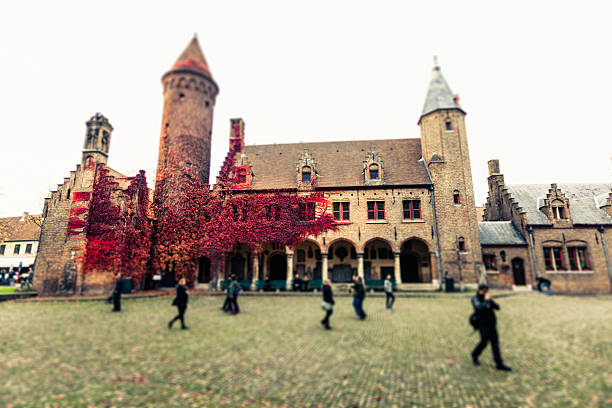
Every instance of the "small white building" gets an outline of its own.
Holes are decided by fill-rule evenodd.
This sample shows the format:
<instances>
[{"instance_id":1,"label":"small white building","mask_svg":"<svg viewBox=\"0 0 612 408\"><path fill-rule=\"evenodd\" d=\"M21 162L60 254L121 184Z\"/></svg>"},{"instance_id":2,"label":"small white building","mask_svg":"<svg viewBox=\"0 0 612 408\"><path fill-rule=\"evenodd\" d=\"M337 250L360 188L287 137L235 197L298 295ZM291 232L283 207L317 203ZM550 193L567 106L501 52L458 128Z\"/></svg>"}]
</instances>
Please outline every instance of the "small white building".
<instances>
[{"instance_id":1,"label":"small white building","mask_svg":"<svg viewBox=\"0 0 612 408\"><path fill-rule=\"evenodd\" d=\"M22 216L0 218L0 273L20 270L23 274L29 272L33 267L38 247L40 232L40 215L31 216L25 212Z\"/></svg>"}]
</instances>

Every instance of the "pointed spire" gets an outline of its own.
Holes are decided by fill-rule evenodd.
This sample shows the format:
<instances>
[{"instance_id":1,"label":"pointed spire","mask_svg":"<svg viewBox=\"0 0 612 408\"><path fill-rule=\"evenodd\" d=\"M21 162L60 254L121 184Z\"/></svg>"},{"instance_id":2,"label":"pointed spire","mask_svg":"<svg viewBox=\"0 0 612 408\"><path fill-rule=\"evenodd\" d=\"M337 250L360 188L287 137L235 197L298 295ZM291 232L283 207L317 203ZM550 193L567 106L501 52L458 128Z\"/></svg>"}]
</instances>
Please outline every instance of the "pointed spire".
<instances>
[{"instance_id":1,"label":"pointed spire","mask_svg":"<svg viewBox=\"0 0 612 408\"><path fill-rule=\"evenodd\" d=\"M434 65L432 71L432 76L430 82L421 117L440 109L458 109L465 113L459 106L457 97L451 90L448 84L442 74L438 63L437 56L434 56Z\"/></svg>"},{"instance_id":2,"label":"pointed spire","mask_svg":"<svg viewBox=\"0 0 612 408\"><path fill-rule=\"evenodd\" d=\"M195 32L193 38L178 58L170 71L187 69L204 75L213 78L201 48L197 36Z\"/></svg>"}]
</instances>

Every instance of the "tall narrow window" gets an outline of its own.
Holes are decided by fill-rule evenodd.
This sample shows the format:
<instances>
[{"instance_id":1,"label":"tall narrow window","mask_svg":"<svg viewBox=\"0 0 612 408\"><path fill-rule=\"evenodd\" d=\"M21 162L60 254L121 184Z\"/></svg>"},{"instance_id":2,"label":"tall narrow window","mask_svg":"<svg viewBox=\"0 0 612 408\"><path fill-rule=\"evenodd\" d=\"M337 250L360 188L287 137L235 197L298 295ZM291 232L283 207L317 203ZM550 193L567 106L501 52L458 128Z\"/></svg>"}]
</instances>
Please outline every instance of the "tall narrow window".
<instances>
[{"instance_id":1,"label":"tall narrow window","mask_svg":"<svg viewBox=\"0 0 612 408\"><path fill-rule=\"evenodd\" d=\"M545 266L547 270L564 270L565 268L563 260L562 251L562 247L544 247L543 250L544 250Z\"/></svg>"},{"instance_id":2,"label":"tall narrow window","mask_svg":"<svg viewBox=\"0 0 612 408\"><path fill-rule=\"evenodd\" d=\"M342 221L349 221L350 217L349 218L350 214L349 207L350 209L350 203L348 202L334 202L333 205L333 215L335 220Z\"/></svg>"},{"instance_id":3,"label":"tall narrow window","mask_svg":"<svg viewBox=\"0 0 612 408\"><path fill-rule=\"evenodd\" d=\"M0 245L0 256L4 255L5 254L6 246L7 245Z\"/></svg>"},{"instance_id":4,"label":"tall narrow window","mask_svg":"<svg viewBox=\"0 0 612 408\"><path fill-rule=\"evenodd\" d=\"M16 244L14 248L14 252L12 253L17 254L19 254L20 253L20 249L21 245L20 244Z\"/></svg>"},{"instance_id":5,"label":"tall narrow window","mask_svg":"<svg viewBox=\"0 0 612 408\"><path fill-rule=\"evenodd\" d=\"M564 208L563 206L554 206L552 207L553 217L555 219L566 219Z\"/></svg>"},{"instance_id":6,"label":"tall narrow window","mask_svg":"<svg viewBox=\"0 0 612 408\"><path fill-rule=\"evenodd\" d=\"M459 252L466 252L466 250L465 241L463 237L459 237L457 243L457 247Z\"/></svg>"},{"instance_id":7,"label":"tall narrow window","mask_svg":"<svg viewBox=\"0 0 612 408\"><path fill-rule=\"evenodd\" d=\"M403 220L410 220L421 219L420 200L403 200Z\"/></svg>"},{"instance_id":8,"label":"tall narrow window","mask_svg":"<svg viewBox=\"0 0 612 408\"><path fill-rule=\"evenodd\" d=\"M26 244L25 253L26 254L31 254L32 250L32 244Z\"/></svg>"},{"instance_id":9,"label":"tall narrow window","mask_svg":"<svg viewBox=\"0 0 612 408\"><path fill-rule=\"evenodd\" d=\"M311 168L307 166L304 166L302 169L302 182L310 182L311 180Z\"/></svg>"},{"instance_id":10,"label":"tall narrow window","mask_svg":"<svg viewBox=\"0 0 612 408\"><path fill-rule=\"evenodd\" d=\"M238 169L236 177L236 182L239 184L246 183L247 180L246 169L240 168L242 169Z\"/></svg>"},{"instance_id":11,"label":"tall narrow window","mask_svg":"<svg viewBox=\"0 0 612 408\"><path fill-rule=\"evenodd\" d=\"M451 131L452 129L452 124L450 120L447 120L445 123L446 132L447 131Z\"/></svg>"},{"instance_id":12,"label":"tall narrow window","mask_svg":"<svg viewBox=\"0 0 612 408\"><path fill-rule=\"evenodd\" d=\"M570 270L580 270L578 271L586 270L591 270L588 260L587 255L587 251L586 247L568 247L568 251L570 266Z\"/></svg>"},{"instance_id":13,"label":"tall narrow window","mask_svg":"<svg viewBox=\"0 0 612 408\"><path fill-rule=\"evenodd\" d=\"M368 220L384 220L385 216L384 201L367 201Z\"/></svg>"},{"instance_id":14,"label":"tall narrow window","mask_svg":"<svg viewBox=\"0 0 612 408\"><path fill-rule=\"evenodd\" d=\"M458 190L455 190L453 194L453 201L455 205L460 205L461 203L461 199L460 194Z\"/></svg>"},{"instance_id":15,"label":"tall narrow window","mask_svg":"<svg viewBox=\"0 0 612 408\"><path fill-rule=\"evenodd\" d=\"M379 166L376 164L371 164L369 167L369 176L370 180L375 180L379 179Z\"/></svg>"}]
</instances>

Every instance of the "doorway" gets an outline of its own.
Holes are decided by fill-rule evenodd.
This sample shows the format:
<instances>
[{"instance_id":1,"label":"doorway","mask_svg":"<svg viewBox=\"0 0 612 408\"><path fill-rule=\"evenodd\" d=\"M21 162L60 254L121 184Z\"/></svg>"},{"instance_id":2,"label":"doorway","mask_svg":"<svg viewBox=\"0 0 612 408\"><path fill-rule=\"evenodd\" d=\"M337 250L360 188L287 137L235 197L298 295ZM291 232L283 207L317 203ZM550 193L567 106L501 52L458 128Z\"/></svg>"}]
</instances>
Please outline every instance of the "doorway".
<instances>
[{"instance_id":1,"label":"doorway","mask_svg":"<svg viewBox=\"0 0 612 408\"><path fill-rule=\"evenodd\" d=\"M402 282L407 283L416 283L420 282L419 275L419 267L418 258L414 255L410 253L405 253L400 256L401 274Z\"/></svg>"},{"instance_id":2,"label":"doorway","mask_svg":"<svg viewBox=\"0 0 612 408\"><path fill-rule=\"evenodd\" d=\"M270 261L270 280L286 280L287 276L287 260L285 254L276 254L271 256Z\"/></svg>"},{"instance_id":3,"label":"doorway","mask_svg":"<svg viewBox=\"0 0 612 408\"><path fill-rule=\"evenodd\" d=\"M514 283L517 286L522 286L526 285L526 282L523 259L519 258L514 258L512 261L512 267Z\"/></svg>"},{"instance_id":4,"label":"doorway","mask_svg":"<svg viewBox=\"0 0 612 408\"><path fill-rule=\"evenodd\" d=\"M207 257L200 257L199 261L198 280L197 278L198 283L209 283L210 281L210 259Z\"/></svg>"}]
</instances>

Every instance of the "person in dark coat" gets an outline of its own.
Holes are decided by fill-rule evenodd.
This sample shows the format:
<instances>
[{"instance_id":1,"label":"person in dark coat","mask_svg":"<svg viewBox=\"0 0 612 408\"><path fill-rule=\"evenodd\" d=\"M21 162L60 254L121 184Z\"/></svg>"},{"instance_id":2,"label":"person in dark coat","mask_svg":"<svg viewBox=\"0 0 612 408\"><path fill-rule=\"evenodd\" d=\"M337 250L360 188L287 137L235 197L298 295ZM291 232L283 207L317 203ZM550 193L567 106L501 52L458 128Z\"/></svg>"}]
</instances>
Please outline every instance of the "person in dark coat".
<instances>
[{"instance_id":1,"label":"person in dark coat","mask_svg":"<svg viewBox=\"0 0 612 408\"><path fill-rule=\"evenodd\" d=\"M542 293L546 293L547 295L551 295L551 282L548 278L538 277L537 280L537 286L538 290ZM547 292L544 291L544 288L546 288Z\"/></svg>"},{"instance_id":2,"label":"person in dark coat","mask_svg":"<svg viewBox=\"0 0 612 408\"><path fill-rule=\"evenodd\" d=\"M353 278L354 284L352 288L353 290L353 306L357 315L360 320L364 320L367 316L363 309L363 302L366 296L365 289L362 282L361 277L355 275Z\"/></svg>"},{"instance_id":3,"label":"person in dark coat","mask_svg":"<svg viewBox=\"0 0 612 408\"><path fill-rule=\"evenodd\" d=\"M300 277L299 274L296 274L294 279L293 282L293 291L297 292L301 292L303 289L303 281Z\"/></svg>"},{"instance_id":4,"label":"person in dark coat","mask_svg":"<svg viewBox=\"0 0 612 408\"><path fill-rule=\"evenodd\" d=\"M498 335L496 324L496 318L494 310L500 310L499 305L493 300L491 295L488 291L488 286L484 284L480 284L476 294L472 299L472 303L476 317L476 326L480 334L480 341L471 353L473 363L478 366L480 363L478 359L481 353L485 348L488 342L490 342L495 363L498 370L511 371L511 368L505 365L500 354Z\"/></svg>"},{"instance_id":5,"label":"person in dark coat","mask_svg":"<svg viewBox=\"0 0 612 408\"><path fill-rule=\"evenodd\" d=\"M225 312L230 312L231 310L231 298L233 279L231 275L227 283L226 294L226 296L222 309Z\"/></svg>"},{"instance_id":6,"label":"person in dark coat","mask_svg":"<svg viewBox=\"0 0 612 408\"><path fill-rule=\"evenodd\" d=\"M118 273L117 275L116 273L116 278L115 287L113 291L113 302L114 306L112 311L115 312L120 312L121 310L121 295L123 291L124 283L123 275Z\"/></svg>"},{"instance_id":7,"label":"person in dark coat","mask_svg":"<svg viewBox=\"0 0 612 408\"><path fill-rule=\"evenodd\" d=\"M230 298L230 310L231 314L237 314L240 312L238 304L238 296L241 288L240 286L240 282L237 278L236 275L232 275L231 293Z\"/></svg>"},{"instance_id":8,"label":"person in dark coat","mask_svg":"<svg viewBox=\"0 0 612 408\"><path fill-rule=\"evenodd\" d=\"M176 288L176 296L172 303L172 305L176 306L178 310L178 314L168 323L168 328L171 329L174 322L180 319L181 323L181 329L185 330L189 328L184 323L184 317L188 302L188 296L186 282L186 278L181 278Z\"/></svg>"},{"instance_id":9,"label":"person in dark coat","mask_svg":"<svg viewBox=\"0 0 612 408\"><path fill-rule=\"evenodd\" d=\"M329 319L333 312L333 307L335 303L333 297L333 293L331 283L329 279L325 279L323 283L322 290L322 297L323 295L322 306L323 310L325 310L326 314L324 318L321 323L327 330L331 329L329 323Z\"/></svg>"}]
</instances>

